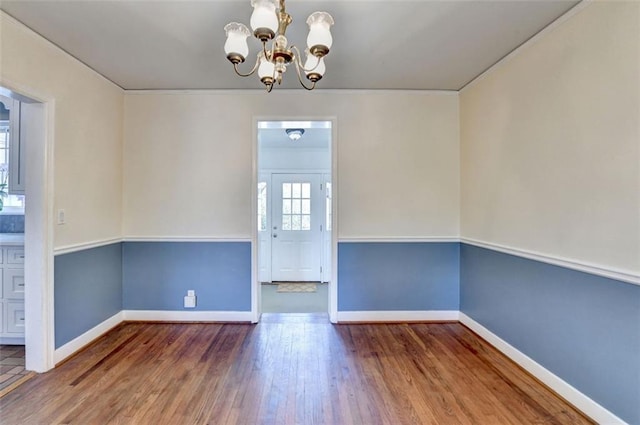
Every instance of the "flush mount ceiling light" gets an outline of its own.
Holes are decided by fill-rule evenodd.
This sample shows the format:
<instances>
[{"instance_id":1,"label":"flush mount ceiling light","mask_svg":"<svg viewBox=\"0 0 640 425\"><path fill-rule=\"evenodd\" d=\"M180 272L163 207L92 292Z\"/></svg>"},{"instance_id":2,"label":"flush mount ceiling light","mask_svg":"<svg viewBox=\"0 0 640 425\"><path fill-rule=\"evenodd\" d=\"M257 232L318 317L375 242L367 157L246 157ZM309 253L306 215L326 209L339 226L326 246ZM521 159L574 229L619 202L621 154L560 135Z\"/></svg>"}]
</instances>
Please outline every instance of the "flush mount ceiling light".
<instances>
[{"instance_id":1,"label":"flush mount ceiling light","mask_svg":"<svg viewBox=\"0 0 640 425\"><path fill-rule=\"evenodd\" d=\"M306 131L303 129L286 129L285 131L288 136L292 141L296 141L300 139L304 133Z\"/></svg>"},{"instance_id":2,"label":"flush mount ceiling light","mask_svg":"<svg viewBox=\"0 0 640 425\"><path fill-rule=\"evenodd\" d=\"M238 70L238 64L244 62L248 54L247 38L252 34L244 24L234 22L227 24L224 28L227 38L224 48L228 59L233 65L235 71L239 76L246 77L258 72L258 76L270 93L275 83L281 84L284 73L289 65L294 64L300 84L307 90L314 90L317 81L322 78L325 71L324 57L328 54L332 44L332 37L329 29L334 23L333 18L327 12L314 12L308 17L309 33L307 39L306 59L303 66L300 52L294 45L288 46L288 41L285 35L286 30L292 19L285 9L285 0L280 0L277 6L275 0L252 0L251 4L254 9L250 19L250 23L254 35L262 44L262 49L257 55L256 63L251 71L245 75ZM300 72L304 72L311 85L306 86ZM273 39L270 47L266 44Z\"/></svg>"}]
</instances>

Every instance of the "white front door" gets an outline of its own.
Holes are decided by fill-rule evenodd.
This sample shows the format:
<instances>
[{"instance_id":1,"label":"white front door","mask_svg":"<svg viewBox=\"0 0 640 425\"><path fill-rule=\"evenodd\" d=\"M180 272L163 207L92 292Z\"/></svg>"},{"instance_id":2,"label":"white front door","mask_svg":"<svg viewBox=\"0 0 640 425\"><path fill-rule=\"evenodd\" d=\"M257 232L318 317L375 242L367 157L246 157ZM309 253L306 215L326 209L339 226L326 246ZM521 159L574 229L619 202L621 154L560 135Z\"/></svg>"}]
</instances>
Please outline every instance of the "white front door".
<instances>
[{"instance_id":1,"label":"white front door","mask_svg":"<svg viewBox=\"0 0 640 425\"><path fill-rule=\"evenodd\" d=\"M321 281L323 213L324 200L321 188L321 174L274 174L272 178L272 259L272 281Z\"/></svg>"}]
</instances>

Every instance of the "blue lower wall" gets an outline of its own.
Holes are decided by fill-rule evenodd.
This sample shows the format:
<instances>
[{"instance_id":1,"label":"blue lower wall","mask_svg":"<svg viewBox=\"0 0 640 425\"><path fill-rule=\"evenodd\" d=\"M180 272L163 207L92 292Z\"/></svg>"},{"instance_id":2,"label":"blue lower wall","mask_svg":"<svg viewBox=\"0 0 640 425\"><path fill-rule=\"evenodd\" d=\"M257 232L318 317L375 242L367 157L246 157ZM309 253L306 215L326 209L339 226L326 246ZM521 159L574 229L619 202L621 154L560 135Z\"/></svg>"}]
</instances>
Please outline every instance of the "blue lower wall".
<instances>
[{"instance_id":1,"label":"blue lower wall","mask_svg":"<svg viewBox=\"0 0 640 425\"><path fill-rule=\"evenodd\" d=\"M461 248L461 311L475 320L595 401L631 424L640 424L640 286L629 284L482 248L463 244Z\"/></svg>"},{"instance_id":2,"label":"blue lower wall","mask_svg":"<svg viewBox=\"0 0 640 425\"><path fill-rule=\"evenodd\" d=\"M55 347L58 348L109 318L122 310L122 264L121 243L56 256L54 264L54 307L55 329Z\"/></svg>"},{"instance_id":3,"label":"blue lower wall","mask_svg":"<svg viewBox=\"0 0 640 425\"><path fill-rule=\"evenodd\" d=\"M394 311L429 310L459 310L459 243L412 243L372 243L338 243L338 311L370 311L375 310Z\"/></svg>"},{"instance_id":4,"label":"blue lower wall","mask_svg":"<svg viewBox=\"0 0 640 425\"><path fill-rule=\"evenodd\" d=\"M338 311L460 310L573 386L630 424L640 423L640 286L625 283L465 244L453 243L338 243ZM247 242L126 242L55 256L55 344L58 348L122 310L184 310L182 303L187 290L194 289L198 297L197 311L251 311L251 244Z\"/></svg>"},{"instance_id":5,"label":"blue lower wall","mask_svg":"<svg viewBox=\"0 0 640 425\"><path fill-rule=\"evenodd\" d=\"M251 311L251 242L124 242L123 247L123 308L127 310L184 310L183 299L188 289L196 290L197 308L187 310L222 311Z\"/></svg>"}]
</instances>

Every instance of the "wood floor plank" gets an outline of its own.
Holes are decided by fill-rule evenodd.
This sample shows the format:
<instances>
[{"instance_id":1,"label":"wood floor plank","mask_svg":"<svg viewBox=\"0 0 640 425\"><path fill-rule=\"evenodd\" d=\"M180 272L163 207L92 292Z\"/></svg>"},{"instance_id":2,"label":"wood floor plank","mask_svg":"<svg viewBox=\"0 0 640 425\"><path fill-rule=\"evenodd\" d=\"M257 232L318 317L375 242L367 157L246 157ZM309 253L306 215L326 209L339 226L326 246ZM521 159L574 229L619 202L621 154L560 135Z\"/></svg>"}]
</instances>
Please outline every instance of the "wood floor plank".
<instances>
[{"instance_id":1,"label":"wood floor plank","mask_svg":"<svg viewBox=\"0 0 640 425\"><path fill-rule=\"evenodd\" d=\"M52 371L38 375L0 399L0 420L3 425L24 424L230 424L338 424L394 425L425 424L586 424L591 422L472 332L458 323L365 324L331 325L326 318L297 316L271 316L258 325L230 324L126 323L116 328L87 348Z\"/></svg>"}]
</instances>

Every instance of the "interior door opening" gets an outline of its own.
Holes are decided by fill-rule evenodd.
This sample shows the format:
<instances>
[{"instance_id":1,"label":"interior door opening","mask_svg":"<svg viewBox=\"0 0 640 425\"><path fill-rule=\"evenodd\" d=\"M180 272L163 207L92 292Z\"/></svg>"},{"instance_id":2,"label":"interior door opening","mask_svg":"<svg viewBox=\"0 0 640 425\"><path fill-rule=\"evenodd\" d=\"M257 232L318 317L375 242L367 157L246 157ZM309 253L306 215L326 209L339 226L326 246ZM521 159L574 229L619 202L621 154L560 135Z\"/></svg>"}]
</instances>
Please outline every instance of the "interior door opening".
<instances>
[{"instance_id":1,"label":"interior door opening","mask_svg":"<svg viewBox=\"0 0 640 425\"><path fill-rule=\"evenodd\" d=\"M332 271L332 154L332 121L257 121L257 128L257 276L259 311L266 313L329 313L330 290Z\"/></svg>"},{"instance_id":2,"label":"interior door opening","mask_svg":"<svg viewBox=\"0 0 640 425\"><path fill-rule=\"evenodd\" d=\"M17 367L10 371L15 375L2 382L20 382L27 371L43 372L53 367L52 356L53 351L52 324L49 314L52 300L48 291L52 258L49 231L50 196L46 182L51 180L52 168L50 152L47 148L47 118L45 104L4 87L0 87L0 180L3 204L0 213L0 263L2 271L0 305L0 344L3 358L11 358Z\"/></svg>"}]
</instances>

